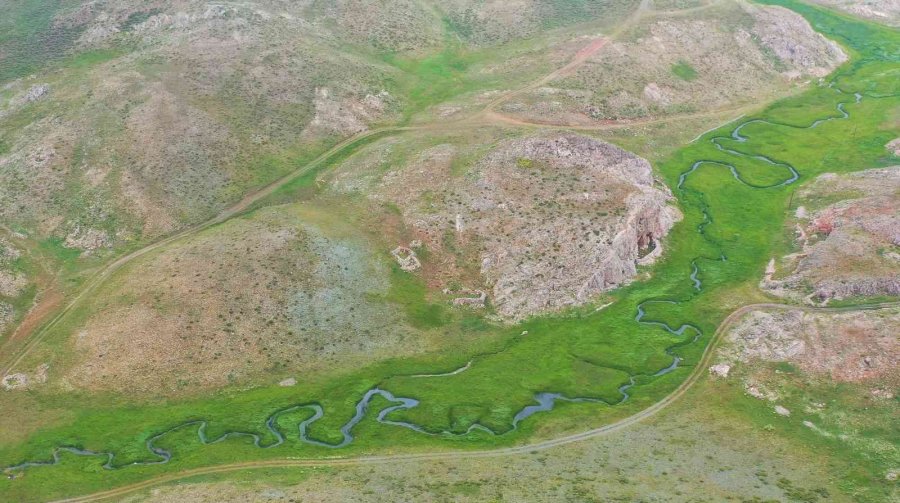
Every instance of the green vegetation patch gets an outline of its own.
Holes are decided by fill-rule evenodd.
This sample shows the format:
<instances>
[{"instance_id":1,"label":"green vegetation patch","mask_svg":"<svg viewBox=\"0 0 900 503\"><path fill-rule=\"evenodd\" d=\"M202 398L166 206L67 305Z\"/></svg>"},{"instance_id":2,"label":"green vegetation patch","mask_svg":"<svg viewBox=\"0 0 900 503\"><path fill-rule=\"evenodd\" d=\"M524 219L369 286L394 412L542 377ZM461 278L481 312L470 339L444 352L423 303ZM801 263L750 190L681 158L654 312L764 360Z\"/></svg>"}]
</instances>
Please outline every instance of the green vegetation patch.
<instances>
[{"instance_id":1,"label":"green vegetation patch","mask_svg":"<svg viewBox=\"0 0 900 503\"><path fill-rule=\"evenodd\" d=\"M687 81L691 81L697 79L697 72L687 61L681 60L672 66L671 69L672 73L683 80Z\"/></svg>"}]
</instances>

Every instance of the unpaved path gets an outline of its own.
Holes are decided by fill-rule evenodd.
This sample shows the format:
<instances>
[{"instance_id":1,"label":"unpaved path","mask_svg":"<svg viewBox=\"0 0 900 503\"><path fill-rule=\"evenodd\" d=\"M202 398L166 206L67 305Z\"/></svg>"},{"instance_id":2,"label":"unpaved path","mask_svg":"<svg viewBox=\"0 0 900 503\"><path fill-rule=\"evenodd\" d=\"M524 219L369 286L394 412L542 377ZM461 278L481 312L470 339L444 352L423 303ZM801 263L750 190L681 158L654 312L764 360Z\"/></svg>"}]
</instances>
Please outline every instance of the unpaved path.
<instances>
[{"instance_id":1,"label":"unpaved path","mask_svg":"<svg viewBox=\"0 0 900 503\"><path fill-rule=\"evenodd\" d=\"M64 317L77 306L80 301L93 291L115 272L133 260L187 236L194 234L214 225L221 223L244 211L254 204L306 173L315 169L330 158L355 143L366 138L380 134L418 129L414 127L385 127L362 132L339 143L309 163L262 188L248 194L238 202L220 213L215 217L205 222L185 229L158 241L120 257L107 265L88 280L78 293L47 323L34 333L24 346L10 356L0 369L0 376L6 375L19 364ZM37 318L35 324L17 328L16 340L25 340L44 318ZM33 307L32 311L51 312L56 307L52 301L52 297L48 295L44 299L48 304Z\"/></svg>"},{"instance_id":2,"label":"unpaved path","mask_svg":"<svg viewBox=\"0 0 900 503\"><path fill-rule=\"evenodd\" d=\"M752 108L752 105L669 116L669 117L628 120L601 120L595 124L585 125L532 121L504 115L496 110L499 106L513 98L542 87L557 79L571 75L574 71L602 49L611 41L619 37L640 20L646 17L663 15L668 16L689 16L699 11L710 9L718 5L721 1L715 0L693 8L672 11L654 10L650 7L650 0L642 0L637 9L608 35L595 38L576 53L569 63L521 88L507 92L487 104L483 110L473 118L473 121L501 122L520 126L555 127L576 130L601 130L660 123L676 120L705 117L722 113L732 110Z\"/></svg>"},{"instance_id":3,"label":"unpaved path","mask_svg":"<svg viewBox=\"0 0 900 503\"><path fill-rule=\"evenodd\" d=\"M39 272L33 278L37 292L30 308L11 334L0 345L0 355L8 354L15 344L24 339L47 320L62 305L64 297L59 288L57 275L48 266L49 262L43 259L36 246L27 239L20 238L7 226L0 224L0 230L21 247L31 262L39 266Z\"/></svg>"},{"instance_id":4,"label":"unpaved path","mask_svg":"<svg viewBox=\"0 0 900 503\"><path fill-rule=\"evenodd\" d=\"M554 128L577 131L598 131L636 127L675 122L686 120L714 117L720 115L751 111L759 108L759 104L754 103L745 105L661 117L651 117L640 119L626 119L618 120L610 119L599 121L595 124L588 124L582 125L535 121L504 115L494 111L487 111L482 114L483 122L487 124L503 123L523 127L533 127ZM732 122L737 119L733 119L725 123L712 128L701 135Z\"/></svg>"},{"instance_id":5,"label":"unpaved path","mask_svg":"<svg viewBox=\"0 0 900 503\"><path fill-rule=\"evenodd\" d=\"M526 121L505 116L492 109L515 95L532 90L576 68L604 47L607 42L621 34L643 16L655 13L650 8L650 0L643 0L635 11L610 36L596 38L579 51L568 64L524 87L504 94L488 104L475 116L438 124L415 126L384 127L365 131L348 138L330 149L306 165L258 190L250 193L237 203L226 209L210 220L188 228L122 256L105 266L87 280L78 292L59 310L63 300L61 292L48 290L40 295L40 301L32 307L33 315L17 327L15 337L8 339L0 350L0 377L12 371L78 303L114 273L128 263L137 258L180 239L227 220L294 180L318 166L357 141L376 135L408 130L466 128L476 124L492 124L503 123L516 126L545 127L578 130L600 130L659 123L722 113L722 110L639 121L616 121L590 126L547 124ZM712 2L703 6L678 12L680 13L708 8L718 2ZM52 312L58 313L47 321Z\"/></svg>"},{"instance_id":6,"label":"unpaved path","mask_svg":"<svg viewBox=\"0 0 900 503\"><path fill-rule=\"evenodd\" d=\"M577 442L619 431L656 414L682 397L705 373L715 349L729 329L743 316L753 310L801 310L807 312L843 312L884 309L900 306L900 301L876 304L830 308L771 303L761 303L744 306L732 312L721 322L691 373L674 391L660 401L633 415L611 424L558 438L512 447L489 450L411 453L391 455L312 459L293 459L289 458L238 463L192 469L165 475L113 489L82 496L59 500L54 503L79 503L100 501L117 497L170 482L196 476L240 471L252 469L282 467L334 467L405 462L438 461L500 457L527 454Z\"/></svg>"}]
</instances>

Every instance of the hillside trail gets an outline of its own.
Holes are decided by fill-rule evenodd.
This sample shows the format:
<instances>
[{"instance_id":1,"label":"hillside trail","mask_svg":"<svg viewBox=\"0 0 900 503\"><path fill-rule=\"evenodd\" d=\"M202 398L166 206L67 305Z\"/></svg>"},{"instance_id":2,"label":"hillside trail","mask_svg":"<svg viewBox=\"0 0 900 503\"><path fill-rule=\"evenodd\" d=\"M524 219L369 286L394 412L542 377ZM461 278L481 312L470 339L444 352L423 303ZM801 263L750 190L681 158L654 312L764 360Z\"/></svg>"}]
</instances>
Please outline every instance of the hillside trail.
<instances>
[{"instance_id":1,"label":"hillside trail","mask_svg":"<svg viewBox=\"0 0 900 503\"><path fill-rule=\"evenodd\" d=\"M559 128L577 130L599 130L677 120L676 116L659 119L649 119L645 121L613 122L592 126L574 126L534 123L504 116L493 109L510 98L541 86L577 68L602 49L608 42L619 36L645 16L661 12L650 9L650 0L642 0L636 10L608 36L597 38L578 51L569 63L521 88L507 92L488 104L475 115L454 121L413 126L389 126L363 131L340 142L307 164L259 189L249 192L239 201L207 221L191 226L115 259L92 274L77 291L71 293L67 301L57 286L55 279L49 281L29 312L27 319L16 328L15 337L9 337L0 348L0 376L7 375L32 352L54 327L85 298L113 274L132 261L167 245L230 219L294 180L314 169L355 143L375 135L417 130L444 130L456 127L467 128L475 124L506 124L522 126ZM705 9L717 4L722 0L715 0L702 6L676 12L685 13ZM691 115L698 117L724 112L718 110Z\"/></svg>"},{"instance_id":2,"label":"hillside trail","mask_svg":"<svg viewBox=\"0 0 900 503\"><path fill-rule=\"evenodd\" d=\"M596 37L578 51L566 65L543 76L522 87L504 93L487 104L481 112L472 117L472 121L502 122L519 126L556 127L580 130L596 130L614 127L625 127L636 122L625 120L605 120L596 125L582 125L551 123L545 123L510 117L497 111L498 107L516 97L543 87L551 82L571 75L581 66L602 50L610 42L616 40L642 20L648 17L661 16L678 17L692 14L718 6L722 0L714 0L694 8L670 11L651 9L651 0L642 0L633 13L608 34ZM671 118L647 120L662 122ZM677 117L683 117L692 114L685 114Z\"/></svg>"},{"instance_id":3,"label":"hillside trail","mask_svg":"<svg viewBox=\"0 0 900 503\"><path fill-rule=\"evenodd\" d=\"M39 324L40 318L36 318L33 324L18 327L15 339L10 338L4 348L16 342L27 341L19 350L13 353L0 369L0 377L9 374L46 336L79 302L92 292L114 273L132 261L176 241L226 221L249 208L253 205L304 174L318 167L332 157L353 144L366 138L385 133L416 129L415 127L386 127L369 130L353 136L339 143L304 166L270 183L262 188L249 193L236 203L227 208L211 219L183 230L119 257L103 267L86 281L85 283L53 317L43 325ZM58 303L53 302L53 296L42 296L42 301L34 305L31 311L52 312ZM29 332L39 328L29 339Z\"/></svg>"},{"instance_id":4,"label":"hillside trail","mask_svg":"<svg viewBox=\"0 0 900 503\"><path fill-rule=\"evenodd\" d=\"M39 269L38 273L33 277L36 293L31 306L20 321L13 332L0 342L0 355L6 354L9 349L45 322L62 304L64 296L59 287L58 274L48 267L49 261L44 260L36 244L0 223L0 231L13 243L23 250L31 263L36 264Z\"/></svg>"},{"instance_id":5,"label":"hillside trail","mask_svg":"<svg viewBox=\"0 0 900 503\"><path fill-rule=\"evenodd\" d=\"M264 468L337 467L408 462L439 461L449 461L505 457L528 454L587 440L620 431L657 414L677 401L705 374L715 351L732 326L749 312L757 310L798 310L809 313L834 313L878 310L900 307L900 301L875 304L837 307L822 307L772 303L760 303L743 306L730 313L719 325L690 374L679 386L664 398L645 409L611 424L557 438L505 448L470 451L439 451L373 456L314 458L303 459L289 458L237 463L192 469L165 475L112 489L81 496L59 500L51 503L86 503L121 497L134 492L192 477Z\"/></svg>"},{"instance_id":6,"label":"hillside trail","mask_svg":"<svg viewBox=\"0 0 900 503\"><path fill-rule=\"evenodd\" d=\"M479 115L495 113L497 107L515 97L539 88L556 79L569 75L576 69L587 61L604 47L609 41L618 37L642 18L649 9L651 0L641 0L641 2L632 14L616 27L609 35L596 37L576 53L572 59L566 65L543 76L522 87L504 93L487 104Z\"/></svg>"}]
</instances>

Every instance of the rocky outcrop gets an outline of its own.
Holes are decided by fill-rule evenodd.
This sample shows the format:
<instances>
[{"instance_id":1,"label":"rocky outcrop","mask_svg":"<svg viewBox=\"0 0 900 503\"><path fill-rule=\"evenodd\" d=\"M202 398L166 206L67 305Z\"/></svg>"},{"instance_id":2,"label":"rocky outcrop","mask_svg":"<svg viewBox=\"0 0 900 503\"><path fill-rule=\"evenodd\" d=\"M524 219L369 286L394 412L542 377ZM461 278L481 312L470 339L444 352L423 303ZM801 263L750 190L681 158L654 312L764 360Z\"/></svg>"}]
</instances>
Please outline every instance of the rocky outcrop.
<instances>
[{"instance_id":1,"label":"rocky outcrop","mask_svg":"<svg viewBox=\"0 0 900 503\"><path fill-rule=\"evenodd\" d=\"M4 270L0 269L0 296L15 297L19 295L27 284L27 280L24 274Z\"/></svg>"},{"instance_id":2,"label":"rocky outcrop","mask_svg":"<svg viewBox=\"0 0 900 503\"><path fill-rule=\"evenodd\" d=\"M897 308L887 310L840 313L808 313L798 310L771 312L753 311L740 320L727 335L728 346L722 351L723 365L757 361L772 362L790 362L806 372L828 376L836 381L855 382L886 378L888 383L900 384L900 341L896 336L900 327L900 317Z\"/></svg>"},{"instance_id":3,"label":"rocky outcrop","mask_svg":"<svg viewBox=\"0 0 900 503\"><path fill-rule=\"evenodd\" d=\"M813 2L818 3L842 10L853 15L885 24L889 26L900 27L900 0L812 0Z\"/></svg>"},{"instance_id":4,"label":"rocky outcrop","mask_svg":"<svg viewBox=\"0 0 900 503\"><path fill-rule=\"evenodd\" d=\"M635 276L640 252L667 234L681 214L669 204L671 196L665 188L655 183L649 163L612 145L581 136L568 134L526 139L509 143L488 156L482 163L485 198L505 196L504 207L492 217L479 217L472 224L480 236L501 235L505 238L489 241L482 255L482 273L493 294L493 304L502 315L513 318L585 303L598 294L629 282ZM537 167L516 167L525 158ZM529 190L520 192L516 182L522 182ZM544 191L554 192L546 205Z\"/></svg>"},{"instance_id":5,"label":"rocky outcrop","mask_svg":"<svg viewBox=\"0 0 900 503\"><path fill-rule=\"evenodd\" d=\"M822 175L809 186L798 193L799 206L790 225L795 229L798 251L778 260L772 259L760 286L770 293L797 301L806 301L813 304L824 304L833 299L839 300L856 297L900 296L900 254L896 251L900 243L900 167L869 170L842 176L831 174ZM811 205L828 198L848 194L850 198L816 209L807 207L806 200Z\"/></svg>"},{"instance_id":6,"label":"rocky outcrop","mask_svg":"<svg viewBox=\"0 0 900 503\"><path fill-rule=\"evenodd\" d=\"M768 100L789 81L800 86L805 79L827 75L848 58L840 46L817 33L800 14L780 7L764 6L749 2L718 2L716 8L686 16L673 13L661 13L643 19L628 31L607 44L580 65L544 86L517 95L504 103L499 112L532 122L559 124L586 125L609 120L621 121L734 107L742 103Z\"/></svg>"},{"instance_id":7,"label":"rocky outcrop","mask_svg":"<svg viewBox=\"0 0 900 503\"><path fill-rule=\"evenodd\" d=\"M392 97L385 90L375 94L368 94L361 98L346 96L335 96L328 88L317 88L315 94L314 106L315 114L309 129L347 135L358 133L367 130L369 124L383 117Z\"/></svg>"},{"instance_id":8,"label":"rocky outcrop","mask_svg":"<svg viewBox=\"0 0 900 503\"><path fill-rule=\"evenodd\" d=\"M753 35L759 39L762 45L770 50L782 63L793 71L818 77L825 76L840 64L846 61L848 57L838 44L817 33L803 17L788 9L776 6L765 7L747 6L757 22L752 29Z\"/></svg>"},{"instance_id":9,"label":"rocky outcrop","mask_svg":"<svg viewBox=\"0 0 900 503\"><path fill-rule=\"evenodd\" d=\"M649 264L659 253L658 243L682 216L671 204L672 194L653 177L650 163L613 145L580 135L553 133L503 141L482 158L472 163L464 175L451 175L457 150L452 145L439 145L422 152L410 165L389 172L378 179L372 179L372 171L349 164L335 173L336 189L363 191L370 197L397 206L429 251L429 261L442 270L439 278L430 282L444 285L455 282L488 292L490 303L503 318L514 320L588 302L598 294L629 282L637 274L638 260ZM461 262L479 264L481 285L472 285L472 277L454 277L453 269Z\"/></svg>"}]
</instances>

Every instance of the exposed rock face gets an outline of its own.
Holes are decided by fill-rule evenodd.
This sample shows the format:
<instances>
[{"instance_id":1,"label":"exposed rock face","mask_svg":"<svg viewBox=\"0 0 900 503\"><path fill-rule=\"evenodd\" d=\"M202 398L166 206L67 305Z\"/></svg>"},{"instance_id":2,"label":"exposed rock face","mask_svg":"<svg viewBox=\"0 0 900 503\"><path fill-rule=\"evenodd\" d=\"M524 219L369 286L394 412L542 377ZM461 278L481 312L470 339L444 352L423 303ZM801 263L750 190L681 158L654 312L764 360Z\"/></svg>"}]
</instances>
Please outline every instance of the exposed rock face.
<instances>
[{"instance_id":1,"label":"exposed rock face","mask_svg":"<svg viewBox=\"0 0 900 503\"><path fill-rule=\"evenodd\" d=\"M732 347L725 351L725 359L731 362L747 362L757 360L775 362L793 362L803 371L829 375L833 380L854 382L879 378L886 378L900 385L900 339L896 338L900 330L900 310L887 310L844 313L806 313L800 310L772 312L753 311L740 321L727 336Z\"/></svg>"},{"instance_id":2,"label":"exposed rock face","mask_svg":"<svg viewBox=\"0 0 900 503\"><path fill-rule=\"evenodd\" d=\"M511 143L490 154L481 164L483 176L481 183L483 201L497 204L493 217L478 218L472 223L480 236L502 234L505 238L488 241L482 256L482 274L492 287L494 304L503 315L513 317L584 303L597 294L628 282L635 274L640 249L665 236L681 214L668 204L671 197L667 190L655 184L649 163L614 146L578 135L561 135L544 138L531 138ZM543 175L517 167L517 159L528 159L541 166L533 169L550 173ZM555 192L552 205L542 208L544 192L549 188ZM617 216L593 220L591 213L605 211ZM563 188L570 180L576 185L568 194Z\"/></svg>"},{"instance_id":3,"label":"exposed rock face","mask_svg":"<svg viewBox=\"0 0 900 503\"><path fill-rule=\"evenodd\" d=\"M837 66L847 60L847 56L839 46L813 30L809 23L802 17L786 8L773 6L765 8L751 7L751 11L757 20L752 33L785 64L795 71L820 77L828 74Z\"/></svg>"},{"instance_id":4,"label":"exposed rock face","mask_svg":"<svg viewBox=\"0 0 900 503\"><path fill-rule=\"evenodd\" d=\"M844 176L829 174L823 175L798 194L801 203L808 199L813 203L834 194L851 194L848 199L812 210L802 205L794 214L799 252L781 258L781 268L772 262L761 284L762 288L776 295L796 300L805 300L811 303L825 303L832 299L877 296L900 296L900 182L900 167L869 170ZM775 277L779 269L783 275ZM861 197L851 198L858 193Z\"/></svg>"},{"instance_id":5,"label":"exposed rock face","mask_svg":"<svg viewBox=\"0 0 900 503\"><path fill-rule=\"evenodd\" d=\"M624 284L635 277L638 257L664 237L681 215L670 203L672 197L668 190L654 179L648 162L615 146L580 135L555 133L504 141L469 168L467 174L454 176L449 173L457 150L449 145L439 145L421 153L413 165L388 173L364 190L370 197L396 205L421 238L443 264L456 262L445 257L452 252L445 243L450 239L469 261L479 261L481 278L499 315L511 320L586 302L599 293ZM360 177L372 177L371 171L351 174L339 168L337 189L361 190Z\"/></svg>"}]
</instances>

